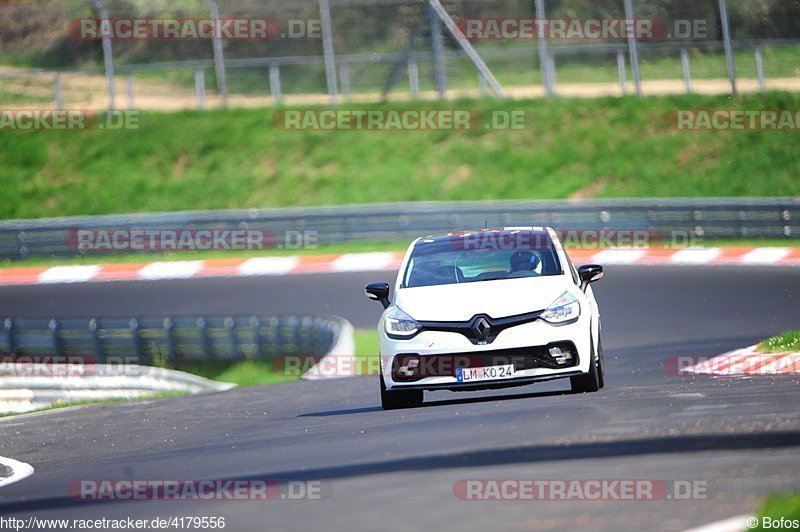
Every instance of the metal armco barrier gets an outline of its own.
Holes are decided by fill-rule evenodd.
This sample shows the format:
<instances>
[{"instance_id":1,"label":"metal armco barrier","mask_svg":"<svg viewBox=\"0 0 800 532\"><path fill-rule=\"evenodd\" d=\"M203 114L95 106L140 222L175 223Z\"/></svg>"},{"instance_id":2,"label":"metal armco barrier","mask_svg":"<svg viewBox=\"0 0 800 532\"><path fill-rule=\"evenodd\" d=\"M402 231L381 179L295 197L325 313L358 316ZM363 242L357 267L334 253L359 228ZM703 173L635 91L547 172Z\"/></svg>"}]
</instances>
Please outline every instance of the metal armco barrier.
<instances>
[{"instance_id":1,"label":"metal armco barrier","mask_svg":"<svg viewBox=\"0 0 800 532\"><path fill-rule=\"evenodd\" d=\"M362 240L410 239L422 235L465 229L524 225L551 226L559 230L645 230L664 241L677 238L677 244L687 244L686 239L733 239L752 238L795 239L800 237L800 198L778 197L774 198L705 198L523 201L415 202L332 207L201 211L74 217L0 222L0 258L18 260L30 257L67 257L83 254L75 242L76 230L121 230L255 230L264 232L266 247L301 247L303 235L313 234L313 243L320 245ZM121 251L91 249L90 255L117 253ZM129 254L154 252L125 250Z\"/></svg>"},{"instance_id":2,"label":"metal armco barrier","mask_svg":"<svg viewBox=\"0 0 800 532\"><path fill-rule=\"evenodd\" d=\"M264 315L241 316L199 316L147 317L124 319L35 319L7 318L3 320L0 341L0 355L26 356L83 357L99 364L111 362L172 367L180 363L202 361L234 361L250 359L266 359L276 356L324 356L340 341L340 335L347 334L350 327L346 320L334 316Z\"/></svg>"}]
</instances>

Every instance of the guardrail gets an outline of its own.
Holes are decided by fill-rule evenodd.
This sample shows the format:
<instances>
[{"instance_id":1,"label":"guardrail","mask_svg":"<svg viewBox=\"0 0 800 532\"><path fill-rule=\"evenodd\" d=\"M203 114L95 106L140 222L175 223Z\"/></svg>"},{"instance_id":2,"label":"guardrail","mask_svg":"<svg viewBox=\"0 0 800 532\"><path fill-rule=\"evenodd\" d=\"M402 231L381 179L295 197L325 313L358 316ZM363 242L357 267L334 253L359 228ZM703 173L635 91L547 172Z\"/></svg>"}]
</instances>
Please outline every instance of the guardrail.
<instances>
[{"instance_id":1,"label":"guardrail","mask_svg":"<svg viewBox=\"0 0 800 532\"><path fill-rule=\"evenodd\" d=\"M0 355L40 357L44 355L56 357L60 360L76 357L99 364L139 364L151 366L172 367L182 363L206 361L232 361L287 356L322 357L334 351L353 331L347 320L335 316L287 315L248 315L244 316L195 316L81 319L38 319L6 318L2 323L2 335L0 339Z\"/></svg>"},{"instance_id":2,"label":"guardrail","mask_svg":"<svg viewBox=\"0 0 800 532\"><path fill-rule=\"evenodd\" d=\"M120 230L259 230L279 237L266 245L283 245L282 236L312 232L315 244L331 244L361 240L407 239L422 235L488 226L547 225L560 230L647 230L652 236L665 240L678 235L683 239L741 239L754 238L793 239L800 237L800 198L776 197L772 198L707 198L517 201L420 202L301 208L198 211L97 216L85 216L0 222L0 258L18 260L30 257L65 257L84 254L74 239L77 231ZM88 253L98 255L120 252L114 249L100 250L95 248ZM126 253L146 253L128 249Z\"/></svg>"}]
</instances>

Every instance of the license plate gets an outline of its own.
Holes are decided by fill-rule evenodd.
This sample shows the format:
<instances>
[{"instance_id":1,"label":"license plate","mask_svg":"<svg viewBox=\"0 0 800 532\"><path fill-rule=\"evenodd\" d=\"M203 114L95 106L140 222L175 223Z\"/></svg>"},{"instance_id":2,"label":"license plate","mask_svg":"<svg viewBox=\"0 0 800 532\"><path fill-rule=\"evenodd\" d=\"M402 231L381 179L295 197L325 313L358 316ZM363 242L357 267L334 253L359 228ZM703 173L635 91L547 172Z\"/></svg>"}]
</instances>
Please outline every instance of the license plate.
<instances>
[{"instance_id":1,"label":"license plate","mask_svg":"<svg viewBox=\"0 0 800 532\"><path fill-rule=\"evenodd\" d=\"M456 368L456 378L458 383L465 382L491 380L499 380L511 378L514 374L514 364L484 367L466 368Z\"/></svg>"}]
</instances>

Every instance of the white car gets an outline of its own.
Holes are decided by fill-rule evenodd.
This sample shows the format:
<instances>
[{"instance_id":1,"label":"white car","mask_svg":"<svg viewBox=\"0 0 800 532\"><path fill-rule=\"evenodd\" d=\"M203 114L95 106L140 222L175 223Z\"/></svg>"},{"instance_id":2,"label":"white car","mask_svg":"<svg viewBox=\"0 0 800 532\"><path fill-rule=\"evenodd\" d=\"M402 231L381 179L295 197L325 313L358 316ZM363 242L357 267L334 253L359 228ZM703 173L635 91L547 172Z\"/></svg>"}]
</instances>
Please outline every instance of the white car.
<instances>
[{"instance_id":1,"label":"white car","mask_svg":"<svg viewBox=\"0 0 800 532\"><path fill-rule=\"evenodd\" d=\"M384 309L378 324L381 364L380 387L383 409L395 409L422 405L424 390L472 390L523 385L535 382L569 377L573 392L593 392L604 386L604 366L600 332L600 315L590 284L603 276L603 266L589 264L576 269L551 228L525 227L468 231L420 238L412 243L405 255L392 294L387 283L370 283L364 288L368 298L382 302Z\"/></svg>"}]
</instances>

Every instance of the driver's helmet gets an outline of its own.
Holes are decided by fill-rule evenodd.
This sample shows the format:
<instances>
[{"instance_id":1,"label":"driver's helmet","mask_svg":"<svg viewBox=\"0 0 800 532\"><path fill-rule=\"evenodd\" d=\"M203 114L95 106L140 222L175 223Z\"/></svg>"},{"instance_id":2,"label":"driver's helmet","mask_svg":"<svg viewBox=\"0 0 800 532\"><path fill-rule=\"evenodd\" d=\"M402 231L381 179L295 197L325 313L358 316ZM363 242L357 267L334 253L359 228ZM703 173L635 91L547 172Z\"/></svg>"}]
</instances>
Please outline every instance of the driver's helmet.
<instances>
[{"instance_id":1,"label":"driver's helmet","mask_svg":"<svg viewBox=\"0 0 800 532\"><path fill-rule=\"evenodd\" d=\"M510 271L513 272L529 270L535 270L538 265L539 265L540 259L538 255L529 251L517 251L510 257Z\"/></svg>"}]
</instances>

